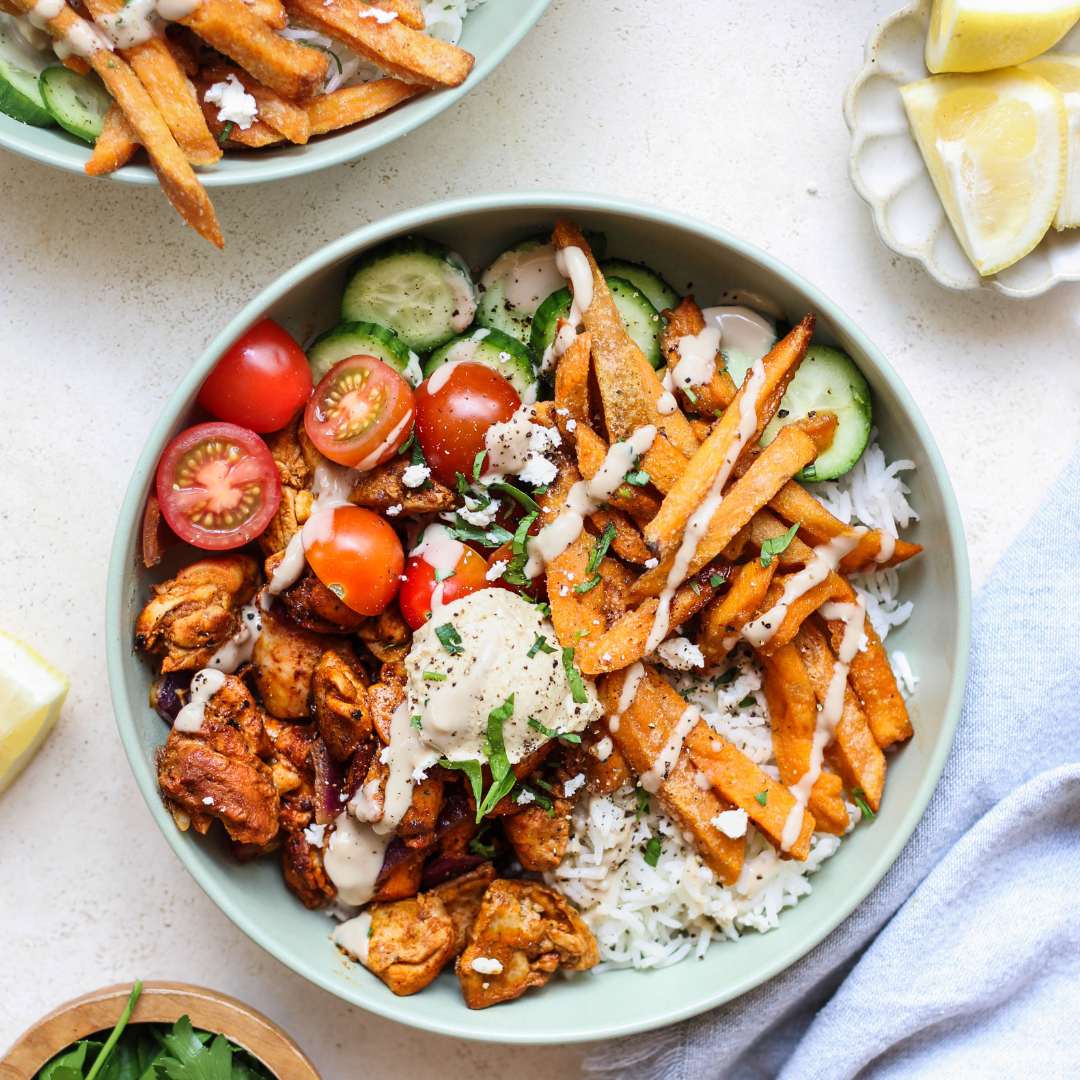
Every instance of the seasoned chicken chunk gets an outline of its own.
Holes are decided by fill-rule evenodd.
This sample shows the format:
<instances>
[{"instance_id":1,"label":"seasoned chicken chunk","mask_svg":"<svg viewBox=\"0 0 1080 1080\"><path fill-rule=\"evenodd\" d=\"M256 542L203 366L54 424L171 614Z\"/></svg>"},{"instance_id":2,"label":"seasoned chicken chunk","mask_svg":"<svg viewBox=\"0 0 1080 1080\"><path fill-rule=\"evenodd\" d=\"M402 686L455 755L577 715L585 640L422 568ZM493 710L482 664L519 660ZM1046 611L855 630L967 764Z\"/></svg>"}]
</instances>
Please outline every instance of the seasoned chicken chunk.
<instances>
[{"instance_id":1,"label":"seasoned chicken chunk","mask_svg":"<svg viewBox=\"0 0 1080 1080\"><path fill-rule=\"evenodd\" d=\"M452 957L459 955L466 946L484 895L496 876L493 864L486 862L474 870L446 882L429 891L429 895L437 897L442 901L453 923L455 935Z\"/></svg>"},{"instance_id":2,"label":"seasoned chicken chunk","mask_svg":"<svg viewBox=\"0 0 1080 1080\"><path fill-rule=\"evenodd\" d=\"M399 513L410 514L430 513L452 509L454 504L454 492L432 479L423 486L412 488L406 486L403 481L404 470L410 465L410 456L402 454L362 474L349 496L349 501L357 505L379 510L384 512L393 507L400 507Z\"/></svg>"},{"instance_id":3,"label":"seasoned chicken chunk","mask_svg":"<svg viewBox=\"0 0 1080 1080\"><path fill-rule=\"evenodd\" d=\"M365 617L349 608L325 585L314 575L303 576L296 584L281 593L280 598L289 616L302 627L317 633L343 633L355 630L365 622Z\"/></svg>"},{"instance_id":4,"label":"seasoned chicken chunk","mask_svg":"<svg viewBox=\"0 0 1080 1080\"><path fill-rule=\"evenodd\" d=\"M290 834L282 849L282 864L284 880L288 888L310 909L322 907L332 902L337 896L336 889L325 873L322 858L322 849L311 844L302 830Z\"/></svg>"},{"instance_id":5,"label":"seasoned chicken chunk","mask_svg":"<svg viewBox=\"0 0 1080 1080\"><path fill-rule=\"evenodd\" d=\"M259 544L267 556L284 551L293 535L310 515L312 507L311 489L314 467L322 457L308 439L302 425L303 414L301 410L285 428L263 437L277 466L281 484L281 500L276 514L259 538Z\"/></svg>"},{"instance_id":6,"label":"seasoned chicken chunk","mask_svg":"<svg viewBox=\"0 0 1080 1080\"><path fill-rule=\"evenodd\" d=\"M206 666L218 648L240 630L240 608L252 600L260 583L258 564L249 556L240 553L200 559L181 570L174 579L151 587L152 596L136 621L135 638L136 646L156 655L163 655L162 671L196 670Z\"/></svg>"},{"instance_id":7,"label":"seasoned chicken chunk","mask_svg":"<svg viewBox=\"0 0 1080 1080\"><path fill-rule=\"evenodd\" d=\"M411 644L412 633L395 602L380 615L371 619L359 628L358 635L375 657L384 664L399 663L403 661Z\"/></svg>"},{"instance_id":8,"label":"seasoned chicken chunk","mask_svg":"<svg viewBox=\"0 0 1080 1080\"><path fill-rule=\"evenodd\" d=\"M504 816L502 822L504 833L514 848L520 862L525 870L541 872L553 869L559 865L566 850L570 835L569 822L570 805L565 799L555 799L552 806L553 814L533 803L520 813Z\"/></svg>"},{"instance_id":9,"label":"seasoned chicken chunk","mask_svg":"<svg viewBox=\"0 0 1080 1080\"><path fill-rule=\"evenodd\" d=\"M270 767L258 756L269 751L256 705L242 680L228 675L223 687L207 701L202 726L198 732L172 730L158 755L158 782L176 818L178 810L185 814L199 832L205 833L214 817L222 821L231 838L239 844L266 845L278 832L279 795Z\"/></svg>"},{"instance_id":10,"label":"seasoned chicken chunk","mask_svg":"<svg viewBox=\"0 0 1080 1080\"><path fill-rule=\"evenodd\" d=\"M397 995L407 996L422 990L437 976L452 955L455 939L454 926L441 899L431 894L421 893L412 898L387 903L373 902L366 910L371 919L369 936L366 941L366 955L358 955L358 959Z\"/></svg>"},{"instance_id":11,"label":"seasoned chicken chunk","mask_svg":"<svg viewBox=\"0 0 1080 1080\"><path fill-rule=\"evenodd\" d=\"M579 915L561 895L551 888L531 881L499 879L490 885L484 895L473 928L471 940L456 962L456 970L467 1006L476 1010L519 997L531 986L544 986L550 974L560 966L571 971L584 971L599 963L599 954L595 939Z\"/></svg>"},{"instance_id":12,"label":"seasoned chicken chunk","mask_svg":"<svg viewBox=\"0 0 1080 1080\"><path fill-rule=\"evenodd\" d=\"M366 677L360 665L346 654L327 650L315 665L312 682L312 692L316 727L332 757L339 762L347 761L357 748L371 736L373 728L367 694Z\"/></svg>"}]
</instances>

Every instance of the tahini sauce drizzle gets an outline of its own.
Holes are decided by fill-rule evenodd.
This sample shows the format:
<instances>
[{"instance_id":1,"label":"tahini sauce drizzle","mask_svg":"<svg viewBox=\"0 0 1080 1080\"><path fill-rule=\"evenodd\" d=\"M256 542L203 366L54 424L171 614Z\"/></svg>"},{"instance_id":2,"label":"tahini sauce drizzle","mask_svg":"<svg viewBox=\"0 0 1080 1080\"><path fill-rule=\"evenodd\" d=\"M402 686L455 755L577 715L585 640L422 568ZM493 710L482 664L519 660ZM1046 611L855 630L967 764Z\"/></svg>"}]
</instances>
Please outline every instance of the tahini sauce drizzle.
<instances>
[{"instance_id":1,"label":"tahini sauce drizzle","mask_svg":"<svg viewBox=\"0 0 1080 1080\"><path fill-rule=\"evenodd\" d=\"M205 668L198 671L191 681L189 701L182 707L173 723L173 730L191 733L201 731L205 717L205 708L210 699L225 686L226 676L224 672L210 668Z\"/></svg>"},{"instance_id":2,"label":"tahini sauce drizzle","mask_svg":"<svg viewBox=\"0 0 1080 1080\"><path fill-rule=\"evenodd\" d=\"M504 278L504 295L507 305L516 312L526 316L534 315L541 303L564 285L564 277L557 265L554 243L548 243L526 251L509 251L500 256L485 273L481 281L483 288L488 291L500 278Z\"/></svg>"},{"instance_id":3,"label":"tahini sauce drizzle","mask_svg":"<svg viewBox=\"0 0 1080 1080\"><path fill-rule=\"evenodd\" d=\"M237 633L220 647L210 659L208 667L232 674L243 664L251 661L255 644L261 635L263 629L262 614L258 604L246 604L241 609L241 626Z\"/></svg>"},{"instance_id":4,"label":"tahini sauce drizzle","mask_svg":"<svg viewBox=\"0 0 1080 1080\"><path fill-rule=\"evenodd\" d=\"M621 724L621 718L632 705L637 692L645 676L645 670L643 664L639 661L633 664L626 672L616 712L608 720L608 728L614 734L618 732Z\"/></svg>"},{"instance_id":5,"label":"tahini sauce drizzle","mask_svg":"<svg viewBox=\"0 0 1080 1080\"><path fill-rule=\"evenodd\" d=\"M378 833L371 825L358 821L343 812L335 820L335 827L323 856L324 869L336 887L341 902L351 905L360 905L370 900L376 891L376 884L386 850L392 838L392 832Z\"/></svg>"},{"instance_id":6,"label":"tahini sauce drizzle","mask_svg":"<svg viewBox=\"0 0 1080 1080\"><path fill-rule=\"evenodd\" d=\"M762 317L748 308L739 306L719 306L703 309L702 314L708 328L715 327L719 329L724 350L738 350L753 358L763 357L769 353L776 341L776 335L771 325Z\"/></svg>"},{"instance_id":7,"label":"tahini sauce drizzle","mask_svg":"<svg viewBox=\"0 0 1080 1080\"><path fill-rule=\"evenodd\" d=\"M685 739L700 719L700 714L694 706L690 705L682 713L666 744L649 769L640 776L639 780L642 787L651 794L657 792L677 761L682 750Z\"/></svg>"},{"instance_id":8,"label":"tahini sauce drizzle","mask_svg":"<svg viewBox=\"0 0 1080 1080\"><path fill-rule=\"evenodd\" d=\"M591 265L583 250L575 246L569 246L558 251L555 256L555 263L558 270L571 284L573 296L570 309L565 320L561 320L553 343L545 351L541 366L542 371L550 371L558 358L562 356L574 341L583 322L583 314L591 305L593 297L593 282Z\"/></svg>"}]
</instances>

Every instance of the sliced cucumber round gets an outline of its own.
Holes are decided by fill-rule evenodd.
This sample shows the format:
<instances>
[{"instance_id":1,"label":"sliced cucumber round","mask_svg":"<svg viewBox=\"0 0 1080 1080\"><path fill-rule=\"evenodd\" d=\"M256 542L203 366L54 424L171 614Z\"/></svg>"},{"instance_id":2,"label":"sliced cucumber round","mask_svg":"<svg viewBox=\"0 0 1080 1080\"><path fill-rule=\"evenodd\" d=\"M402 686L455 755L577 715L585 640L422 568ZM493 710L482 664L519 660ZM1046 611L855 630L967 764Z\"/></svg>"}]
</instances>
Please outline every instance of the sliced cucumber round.
<instances>
[{"instance_id":1,"label":"sliced cucumber round","mask_svg":"<svg viewBox=\"0 0 1080 1080\"><path fill-rule=\"evenodd\" d=\"M452 340L433 353L425 365L423 373L425 380L439 367L448 362L475 361L491 366L507 378L517 391L525 404L533 404L537 400L538 380L531 352L518 339L496 328L481 328Z\"/></svg>"},{"instance_id":2,"label":"sliced cucumber round","mask_svg":"<svg viewBox=\"0 0 1080 1080\"><path fill-rule=\"evenodd\" d=\"M27 44L8 15L0 15L0 111L20 121L33 126L45 127L52 126L55 122L44 101L39 84L39 76L54 58L53 53L41 53Z\"/></svg>"},{"instance_id":3,"label":"sliced cucumber round","mask_svg":"<svg viewBox=\"0 0 1080 1080\"><path fill-rule=\"evenodd\" d=\"M866 379L850 357L839 349L812 344L781 401L776 415L766 428L760 441L762 446L768 445L783 426L805 417L811 412L836 414L838 424L831 446L795 476L807 482L836 479L852 468L861 456L867 444L872 424L872 411L870 391ZM728 358L728 370L737 384L741 383L752 360L745 354L733 351Z\"/></svg>"},{"instance_id":4,"label":"sliced cucumber round","mask_svg":"<svg viewBox=\"0 0 1080 1080\"><path fill-rule=\"evenodd\" d=\"M628 281L642 292L657 311L676 308L682 298L662 277L646 265L613 258L599 264L599 268L608 278L615 277Z\"/></svg>"},{"instance_id":5,"label":"sliced cucumber round","mask_svg":"<svg viewBox=\"0 0 1080 1080\"><path fill-rule=\"evenodd\" d=\"M529 344L532 319L543 300L562 285L564 279L555 266L555 247L546 234L537 234L519 242L500 255L484 274L480 283L480 297L475 320L482 326L498 329L516 338L523 344Z\"/></svg>"},{"instance_id":6,"label":"sliced cucumber round","mask_svg":"<svg viewBox=\"0 0 1080 1080\"><path fill-rule=\"evenodd\" d=\"M46 67L39 77L39 85L46 108L59 125L74 135L92 144L101 134L106 114L113 100L98 76L93 73L84 76L61 65Z\"/></svg>"},{"instance_id":7,"label":"sliced cucumber round","mask_svg":"<svg viewBox=\"0 0 1080 1080\"><path fill-rule=\"evenodd\" d=\"M477 306L475 286L462 259L443 245L423 237L411 236L390 241L360 256L349 269L341 309L344 322L370 322L393 330L406 346L419 352L429 352L463 331L472 323Z\"/></svg>"},{"instance_id":8,"label":"sliced cucumber round","mask_svg":"<svg viewBox=\"0 0 1080 1080\"><path fill-rule=\"evenodd\" d=\"M351 322L342 324L319 336L308 349L307 355L312 371L313 382L317 385L335 363L355 355L370 355L384 362L415 387L423 378L419 357L403 343L394 331L376 324L364 322Z\"/></svg>"},{"instance_id":9,"label":"sliced cucumber round","mask_svg":"<svg viewBox=\"0 0 1080 1080\"><path fill-rule=\"evenodd\" d=\"M607 283L626 330L645 355L654 369L659 368L664 362L659 343L664 323L659 313L640 289L624 279L609 276ZM530 346L538 359L543 357L546 350L554 341L558 320L567 316L571 305L570 289L565 287L551 295L540 306L533 317L530 339Z\"/></svg>"}]
</instances>

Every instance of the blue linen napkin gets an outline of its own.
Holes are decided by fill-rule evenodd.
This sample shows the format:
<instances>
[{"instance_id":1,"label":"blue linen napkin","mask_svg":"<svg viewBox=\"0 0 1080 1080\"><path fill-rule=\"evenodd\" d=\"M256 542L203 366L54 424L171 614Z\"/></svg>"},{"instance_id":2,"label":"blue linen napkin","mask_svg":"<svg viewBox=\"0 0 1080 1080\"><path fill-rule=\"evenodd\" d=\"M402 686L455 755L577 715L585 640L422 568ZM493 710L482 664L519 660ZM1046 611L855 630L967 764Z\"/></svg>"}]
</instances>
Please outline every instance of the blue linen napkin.
<instances>
[{"instance_id":1,"label":"blue linen napkin","mask_svg":"<svg viewBox=\"0 0 1080 1080\"><path fill-rule=\"evenodd\" d=\"M1076 1047L1080 1024L1080 626L1080 455L1078 449L1040 509L992 573L975 604L969 682L957 736L938 788L913 836L881 883L848 919L803 959L763 986L704 1015L657 1032L605 1044L587 1058L584 1073L594 1080L818 1080L1047 1076L1080 1076Z\"/></svg>"}]
</instances>

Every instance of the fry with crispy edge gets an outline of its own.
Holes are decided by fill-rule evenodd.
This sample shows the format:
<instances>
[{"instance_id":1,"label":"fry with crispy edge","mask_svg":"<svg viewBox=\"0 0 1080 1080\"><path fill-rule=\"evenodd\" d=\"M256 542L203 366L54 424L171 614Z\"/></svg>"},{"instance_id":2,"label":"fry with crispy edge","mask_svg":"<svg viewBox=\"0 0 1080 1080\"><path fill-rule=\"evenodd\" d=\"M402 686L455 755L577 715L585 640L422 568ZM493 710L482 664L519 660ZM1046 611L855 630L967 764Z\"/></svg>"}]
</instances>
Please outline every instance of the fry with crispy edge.
<instances>
[{"instance_id":1,"label":"fry with crispy edge","mask_svg":"<svg viewBox=\"0 0 1080 1080\"><path fill-rule=\"evenodd\" d=\"M561 433L571 444L575 444L577 424L590 424L588 379L590 368L591 337L586 330L577 336L560 359L556 368L554 394L557 422Z\"/></svg>"},{"instance_id":2,"label":"fry with crispy edge","mask_svg":"<svg viewBox=\"0 0 1080 1080\"><path fill-rule=\"evenodd\" d=\"M214 84L225 81L229 75L234 75L245 89L256 101L258 119L296 144L305 144L310 137L311 125L309 117L304 108L284 99L274 91L260 83L248 73L223 64L204 68L200 73L200 80Z\"/></svg>"},{"instance_id":3,"label":"fry with crispy edge","mask_svg":"<svg viewBox=\"0 0 1080 1080\"><path fill-rule=\"evenodd\" d=\"M274 30L284 29L287 25L287 16L283 4L278 0L243 0L255 15Z\"/></svg>"},{"instance_id":4,"label":"fry with crispy edge","mask_svg":"<svg viewBox=\"0 0 1080 1080\"><path fill-rule=\"evenodd\" d=\"M310 122L311 135L319 135L358 123L385 112L406 100L424 92L424 87L406 83L394 78L384 78L367 83L340 89L317 97L303 104Z\"/></svg>"},{"instance_id":5,"label":"fry with crispy edge","mask_svg":"<svg viewBox=\"0 0 1080 1080\"><path fill-rule=\"evenodd\" d=\"M86 174L93 176L105 175L116 170L128 162L138 149L139 144L131 127L119 106L114 101L105 115L102 132L95 143L91 157L85 167Z\"/></svg>"},{"instance_id":6,"label":"fry with crispy edge","mask_svg":"<svg viewBox=\"0 0 1080 1080\"><path fill-rule=\"evenodd\" d=\"M591 304L583 313L583 322L592 339L592 361L603 406L609 441L625 440L642 425L652 424L687 455L693 454L699 445L684 415L678 410L666 416L660 413L656 403L665 392L658 378L641 351L627 333L606 282L579 227L571 221L561 220L554 225L553 241L558 251L570 246L580 248L589 261L593 277L593 292Z\"/></svg>"},{"instance_id":7,"label":"fry with crispy edge","mask_svg":"<svg viewBox=\"0 0 1080 1080\"><path fill-rule=\"evenodd\" d=\"M762 451L746 474L729 489L710 521L690 563L688 574L694 574L715 557L766 502L778 488L830 443L836 424L835 416L823 415L784 426L769 446ZM664 588L675 556L674 551L655 568L648 571L639 578L635 586L635 597L658 596ZM647 544L657 519L653 519L644 530Z\"/></svg>"},{"instance_id":8,"label":"fry with crispy edge","mask_svg":"<svg viewBox=\"0 0 1080 1080\"><path fill-rule=\"evenodd\" d=\"M458 86L466 79L474 63L473 56L461 49L411 28L398 18L384 24L365 14L375 8L357 0L286 0L285 7L294 24L321 32L343 43L359 56L376 65L382 71L403 81L430 86Z\"/></svg>"},{"instance_id":9,"label":"fry with crispy edge","mask_svg":"<svg viewBox=\"0 0 1080 1080\"><path fill-rule=\"evenodd\" d=\"M739 640L739 632L754 616L764 601L778 563L776 559L771 560L769 567L763 567L759 559L755 558L739 567L726 594L714 598L703 610L700 621L701 627L697 640L707 664L715 664L725 656Z\"/></svg>"},{"instance_id":10,"label":"fry with crispy edge","mask_svg":"<svg viewBox=\"0 0 1080 1080\"><path fill-rule=\"evenodd\" d=\"M578 423L575 433L578 464L579 471L585 480L592 480L605 462L609 447L607 443L589 427L586 422ZM610 504L640 519L651 519L659 510L660 500L646 489L622 483L611 498Z\"/></svg>"},{"instance_id":11,"label":"fry with crispy edge","mask_svg":"<svg viewBox=\"0 0 1080 1080\"><path fill-rule=\"evenodd\" d=\"M851 686L847 684L844 691L843 711L835 729L835 740L826 749L826 758L843 778L849 789L861 788L872 811L876 813L879 807L886 773L885 757L870 731L866 716ZM813 618L803 623L793 642L801 658L819 704L824 705L837 660Z\"/></svg>"},{"instance_id":12,"label":"fry with crispy edge","mask_svg":"<svg viewBox=\"0 0 1080 1080\"><path fill-rule=\"evenodd\" d=\"M165 195L188 224L217 247L223 247L223 239L210 201L153 102L131 68L122 57L103 47L86 58L91 66L98 72L110 93L125 114L140 143L145 147ZM46 28L55 38L66 38L73 30L76 35L100 40L103 36L98 28L66 6L54 18L46 21ZM26 0L13 0L24 12L29 13L34 7Z\"/></svg>"},{"instance_id":13,"label":"fry with crispy edge","mask_svg":"<svg viewBox=\"0 0 1080 1080\"><path fill-rule=\"evenodd\" d=\"M789 788L798 784L809 770L817 723L818 707L815 691L798 650L789 644L769 657L763 658L764 673L763 688L770 714L773 750L782 781ZM808 804L819 830L842 836L849 824L849 819L842 795L844 782L836 773L821 771L813 785Z\"/></svg>"},{"instance_id":14,"label":"fry with crispy edge","mask_svg":"<svg viewBox=\"0 0 1080 1080\"><path fill-rule=\"evenodd\" d=\"M711 790L699 787L696 782L696 771L683 751L656 794L665 810L681 830L689 831L703 860L726 885L732 884L738 879L745 853L745 839L728 837L711 824L713 818L732 807ZM645 674L629 708L621 714L618 730L610 736L639 776L653 767L687 708L686 703L656 671L645 664ZM599 680L597 689L607 717L617 713L626 671L618 671Z\"/></svg>"},{"instance_id":15,"label":"fry with crispy edge","mask_svg":"<svg viewBox=\"0 0 1080 1080\"><path fill-rule=\"evenodd\" d=\"M257 80L289 100L299 103L315 97L324 83L329 63L328 57L320 51L302 47L280 36L248 8L242 0L201 0L200 4L189 14L178 20L215 49L234 60Z\"/></svg>"},{"instance_id":16,"label":"fry with crispy edge","mask_svg":"<svg viewBox=\"0 0 1080 1080\"><path fill-rule=\"evenodd\" d=\"M668 373L674 378L674 371L680 359L678 344L680 338L698 334L707 327L701 310L691 295L687 295L675 309L664 310L663 315L669 320L661 335L661 349L666 361ZM684 392L676 386L682 408L686 411L712 416L719 410L726 409L734 399L738 389L723 363L719 351L716 358L717 368L710 382L692 388L696 401L691 401Z\"/></svg>"},{"instance_id":17,"label":"fry with crispy edge","mask_svg":"<svg viewBox=\"0 0 1080 1080\"><path fill-rule=\"evenodd\" d=\"M758 653L763 656L769 656L786 647L795 636L803 622L823 604L831 600L837 600L851 592L844 579L834 572L830 572L826 578L789 602L783 618L767 642L758 648ZM773 610L780 601L791 574L774 578L762 606L762 616Z\"/></svg>"},{"instance_id":18,"label":"fry with crispy edge","mask_svg":"<svg viewBox=\"0 0 1080 1080\"><path fill-rule=\"evenodd\" d=\"M911 737L914 730L884 647L867 618L864 627L866 646L857 651L850 665L848 678L866 714L869 726L878 745L883 749ZM827 620L834 650L839 650L845 631L843 620ZM852 605L858 598L846 579L840 578L843 588L834 599Z\"/></svg>"},{"instance_id":19,"label":"fry with crispy edge","mask_svg":"<svg viewBox=\"0 0 1080 1080\"><path fill-rule=\"evenodd\" d=\"M403 25L415 30L423 31L427 25L422 10L416 0L379 0L377 6L385 10L394 12L399 20Z\"/></svg>"}]
</instances>

